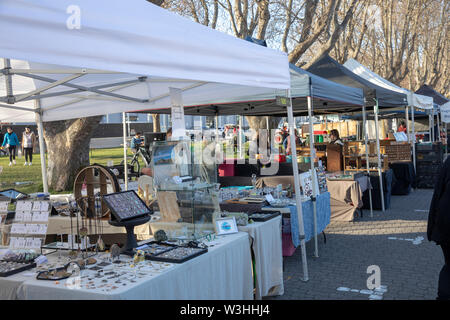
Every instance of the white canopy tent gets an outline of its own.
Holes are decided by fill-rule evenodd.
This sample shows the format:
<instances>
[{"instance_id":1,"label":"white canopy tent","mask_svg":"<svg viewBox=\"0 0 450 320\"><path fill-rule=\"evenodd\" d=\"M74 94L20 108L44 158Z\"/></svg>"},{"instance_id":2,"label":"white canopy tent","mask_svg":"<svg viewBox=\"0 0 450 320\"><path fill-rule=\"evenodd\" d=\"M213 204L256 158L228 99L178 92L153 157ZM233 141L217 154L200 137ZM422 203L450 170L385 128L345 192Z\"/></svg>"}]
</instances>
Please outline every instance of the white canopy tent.
<instances>
[{"instance_id":1,"label":"white canopy tent","mask_svg":"<svg viewBox=\"0 0 450 320\"><path fill-rule=\"evenodd\" d=\"M141 0L120 1L116 0L5 0L0 3L0 57L3 57L0 72L0 121L17 122L36 121L38 125L44 187L44 191L48 192L46 176L42 122L55 121L143 109L162 108L171 106L171 93L173 88L181 89L184 105L197 105L215 102L218 96L230 100L245 93L254 95L277 92L284 95L289 94L290 82L287 54L250 43L208 28ZM300 235L304 240L304 231L298 174L298 170L294 170L296 197L300 228ZM301 240L304 280L308 280L305 241ZM291 145L294 155L296 151L295 140ZM292 107L288 107L289 115L292 119ZM291 135L294 129L292 120Z\"/></svg>"},{"instance_id":2,"label":"white canopy tent","mask_svg":"<svg viewBox=\"0 0 450 320\"><path fill-rule=\"evenodd\" d=\"M407 120L409 119L408 112L408 105L411 109L412 125L412 134L413 138L411 142L410 140L408 120L406 121L407 125L407 129L408 141L412 143L413 151L413 162L414 168L416 167L415 150L415 136L414 113L414 108L418 108L428 110L433 110L433 98L428 96L417 94L413 92L406 89L400 87L388 81L353 59L349 59L342 65L356 74L365 79L377 85L396 92L403 93L407 96L407 100L408 104L405 108L405 115Z\"/></svg>"}]
</instances>

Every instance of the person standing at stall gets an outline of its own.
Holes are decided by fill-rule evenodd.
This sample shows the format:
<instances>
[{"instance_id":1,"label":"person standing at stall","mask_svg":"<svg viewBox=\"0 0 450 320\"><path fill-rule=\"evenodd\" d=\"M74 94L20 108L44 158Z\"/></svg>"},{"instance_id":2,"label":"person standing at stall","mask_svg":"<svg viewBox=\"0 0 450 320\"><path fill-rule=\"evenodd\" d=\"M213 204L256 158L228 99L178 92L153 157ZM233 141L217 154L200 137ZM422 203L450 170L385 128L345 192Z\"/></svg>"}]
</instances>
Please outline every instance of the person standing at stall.
<instances>
[{"instance_id":1,"label":"person standing at stall","mask_svg":"<svg viewBox=\"0 0 450 320\"><path fill-rule=\"evenodd\" d=\"M330 136L331 142L329 143L333 144L337 144L343 146L344 144L340 138L339 133L340 132L336 129L332 129L330 132Z\"/></svg>"},{"instance_id":2,"label":"person standing at stall","mask_svg":"<svg viewBox=\"0 0 450 320\"><path fill-rule=\"evenodd\" d=\"M26 127L24 133L23 131L22 140L22 152L25 156L25 161L24 166L28 165L29 166L33 165L32 164L32 160L34 147L36 142L36 138L34 133L33 133L29 127Z\"/></svg>"},{"instance_id":3,"label":"person standing at stall","mask_svg":"<svg viewBox=\"0 0 450 320\"><path fill-rule=\"evenodd\" d=\"M438 245L440 245L444 256L444 265L441 270L439 275L438 290L438 300L450 300L450 209L450 158L447 158L441 170L441 173L435 187L434 192L429 211L427 230L427 237L429 241L433 241Z\"/></svg>"},{"instance_id":4,"label":"person standing at stall","mask_svg":"<svg viewBox=\"0 0 450 320\"><path fill-rule=\"evenodd\" d=\"M13 131L12 127L7 127L7 132L4 136L3 142L2 144L2 148L4 147L8 148L10 161L9 166L12 166L12 164L16 164L15 158L16 156L17 148L20 144L17 136Z\"/></svg>"}]
</instances>

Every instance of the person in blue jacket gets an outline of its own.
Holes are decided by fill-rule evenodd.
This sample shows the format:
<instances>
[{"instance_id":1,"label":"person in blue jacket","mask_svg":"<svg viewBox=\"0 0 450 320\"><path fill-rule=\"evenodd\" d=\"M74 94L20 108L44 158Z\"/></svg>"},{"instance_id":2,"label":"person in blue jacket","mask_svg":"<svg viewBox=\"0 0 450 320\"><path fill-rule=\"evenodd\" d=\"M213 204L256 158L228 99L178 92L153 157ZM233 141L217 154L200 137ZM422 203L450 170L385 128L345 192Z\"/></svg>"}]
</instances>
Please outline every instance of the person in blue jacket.
<instances>
[{"instance_id":1,"label":"person in blue jacket","mask_svg":"<svg viewBox=\"0 0 450 320\"><path fill-rule=\"evenodd\" d=\"M20 145L17 135L14 133L11 127L7 127L7 133L5 133L2 145L2 149L5 145L9 152L10 161L9 166L16 163L15 159L17 150Z\"/></svg>"}]
</instances>

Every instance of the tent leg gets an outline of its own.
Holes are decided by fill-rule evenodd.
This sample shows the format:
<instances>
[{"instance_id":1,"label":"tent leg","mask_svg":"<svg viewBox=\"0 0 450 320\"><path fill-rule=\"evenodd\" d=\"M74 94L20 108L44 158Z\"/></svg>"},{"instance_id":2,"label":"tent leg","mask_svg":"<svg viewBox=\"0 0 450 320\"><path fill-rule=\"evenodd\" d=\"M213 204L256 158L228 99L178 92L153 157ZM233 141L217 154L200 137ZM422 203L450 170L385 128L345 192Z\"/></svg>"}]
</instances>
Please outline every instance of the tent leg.
<instances>
[{"instance_id":1,"label":"tent leg","mask_svg":"<svg viewBox=\"0 0 450 320\"><path fill-rule=\"evenodd\" d=\"M312 116L312 100L311 96L307 96L308 109L309 125L310 137L309 142L310 140L310 155L311 173L313 189L313 199L312 197L313 204L313 208L314 230L314 242L315 246L314 257L317 258L319 257L318 252L318 248L317 225L317 196L316 189L317 183L315 179L315 170L314 166L315 158L314 135L314 132Z\"/></svg>"},{"instance_id":2,"label":"tent leg","mask_svg":"<svg viewBox=\"0 0 450 320\"><path fill-rule=\"evenodd\" d=\"M125 190L128 190L128 173L127 154L127 132L126 117L126 113L124 112L122 113L123 117L123 142L124 162L124 176Z\"/></svg>"},{"instance_id":3,"label":"tent leg","mask_svg":"<svg viewBox=\"0 0 450 320\"><path fill-rule=\"evenodd\" d=\"M366 128L366 107L364 104L363 109L363 131L365 143L366 163L367 173L369 181L369 186L368 184L369 189L369 193L370 211L370 215L372 219L373 217L373 213L372 194L372 190L370 182L370 172L369 159L368 140L368 136Z\"/></svg>"},{"instance_id":4,"label":"tent leg","mask_svg":"<svg viewBox=\"0 0 450 320\"><path fill-rule=\"evenodd\" d=\"M445 122L445 143L446 141L445 148L445 159L443 160L446 160L448 156L448 143L447 128L447 122Z\"/></svg>"},{"instance_id":5,"label":"tent leg","mask_svg":"<svg viewBox=\"0 0 450 320\"><path fill-rule=\"evenodd\" d=\"M409 117L409 107L407 106L405 106L405 116L406 120L407 136L408 141L410 144L410 134Z\"/></svg>"},{"instance_id":6,"label":"tent leg","mask_svg":"<svg viewBox=\"0 0 450 320\"><path fill-rule=\"evenodd\" d=\"M243 159L244 155L243 157L243 126L242 115L239 115L239 158L242 159Z\"/></svg>"},{"instance_id":7,"label":"tent leg","mask_svg":"<svg viewBox=\"0 0 450 320\"><path fill-rule=\"evenodd\" d=\"M219 140L218 125L218 116L216 113L215 120L215 131L216 141L218 144Z\"/></svg>"},{"instance_id":8,"label":"tent leg","mask_svg":"<svg viewBox=\"0 0 450 320\"><path fill-rule=\"evenodd\" d=\"M40 112L36 112L36 120L38 132L39 145L40 153L41 167L43 186L43 191L44 193L48 193L49 189L48 188L48 179L46 167L45 148L45 144L43 131L43 127L42 116ZM36 98L35 103L35 108L38 109L40 108L40 100Z\"/></svg>"},{"instance_id":9,"label":"tent leg","mask_svg":"<svg viewBox=\"0 0 450 320\"><path fill-rule=\"evenodd\" d=\"M430 140L428 141L432 142L433 141L432 134L432 116L430 113L429 118L429 138Z\"/></svg>"},{"instance_id":10,"label":"tent leg","mask_svg":"<svg viewBox=\"0 0 450 320\"><path fill-rule=\"evenodd\" d=\"M440 130L440 125L439 112L436 113L437 129L438 140L440 143L441 139Z\"/></svg>"},{"instance_id":11,"label":"tent leg","mask_svg":"<svg viewBox=\"0 0 450 320\"><path fill-rule=\"evenodd\" d=\"M381 166L380 144L379 132L378 111L378 100L376 100L376 105L374 106L375 122L376 138L377 148L378 166L378 170L380 182L380 190L381 202L382 210L384 213L385 209L384 198L383 184L383 180Z\"/></svg>"},{"instance_id":12,"label":"tent leg","mask_svg":"<svg viewBox=\"0 0 450 320\"><path fill-rule=\"evenodd\" d=\"M415 146L416 142L415 129L415 122L414 118L415 114L415 110L414 106L411 106L412 127L412 137L413 155L413 160L414 172L416 172L416 157Z\"/></svg>"},{"instance_id":13,"label":"tent leg","mask_svg":"<svg viewBox=\"0 0 450 320\"><path fill-rule=\"evenodd\" d=\"M297 212L299 223L299 228L301 251L302 256L303 272L303 281L309 281L308 270L305 239L304 224L302 210L302 205L299 182L300 183L298 167L297 157L296 142L294 128L294 119L293 114L292 99L290 94L290 90L288 88L287 93L289 100L287 107L289 129L290 133L291 145L292 161L294 180L295 193Z\"/></svg>"}]
</instances>

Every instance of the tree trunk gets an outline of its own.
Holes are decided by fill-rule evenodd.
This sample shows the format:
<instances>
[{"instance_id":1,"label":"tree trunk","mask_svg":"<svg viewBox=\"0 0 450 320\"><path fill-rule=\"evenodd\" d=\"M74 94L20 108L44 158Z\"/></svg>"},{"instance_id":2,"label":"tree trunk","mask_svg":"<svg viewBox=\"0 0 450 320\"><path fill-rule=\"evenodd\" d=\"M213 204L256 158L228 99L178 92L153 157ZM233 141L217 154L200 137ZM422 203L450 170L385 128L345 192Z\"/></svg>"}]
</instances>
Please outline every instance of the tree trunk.
<instances>
[{"instance_id":1,"label":"tree trunk","mask_svg":"<svg viewBox=\"0 0 450 320\"><path fill-rule=\"evenodd\" d=\"M48 122L44 122L44 137L46 142L48 155L48 170L47 168L49 189L59 192L61 191L72 190L75 177L80 168L90 164L89 154L90 146L90 140L95 129L101 121L102 116L83 118L72 120Z\"/></svg>"},{"instance_id":2,"label":"tree trunk","mask_svg":"<svg viewBox=\"0 0 450 320\"><path fill-rule=\"evenodd\" d=\"M153 128L153 132L161 132L160 121L160 115L158 114L152 114Z\"/></svg>"}]
</instances>

